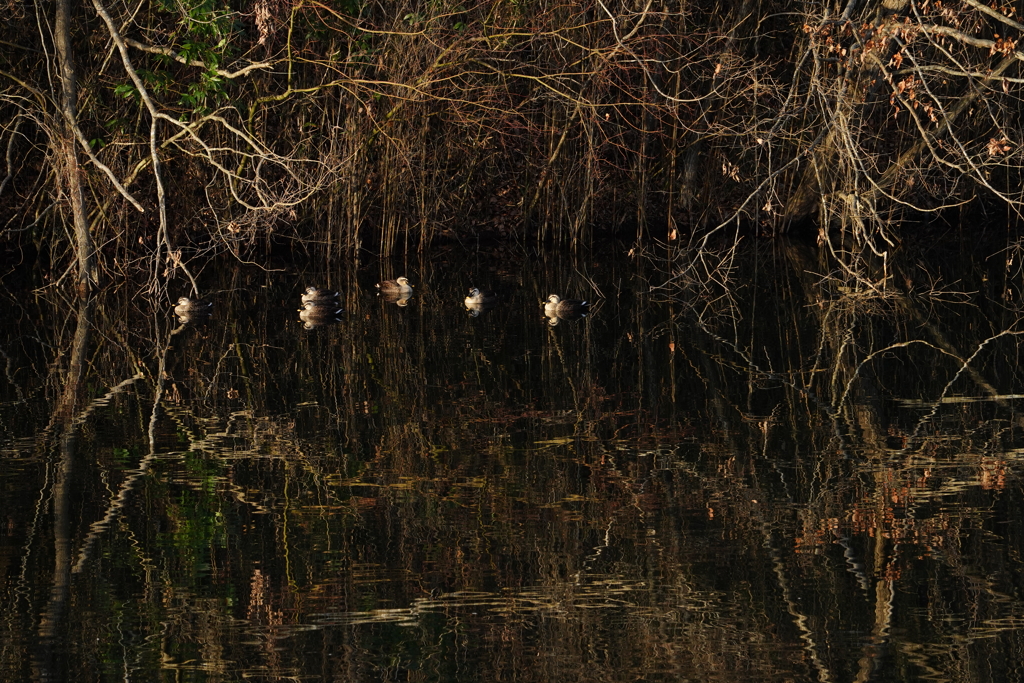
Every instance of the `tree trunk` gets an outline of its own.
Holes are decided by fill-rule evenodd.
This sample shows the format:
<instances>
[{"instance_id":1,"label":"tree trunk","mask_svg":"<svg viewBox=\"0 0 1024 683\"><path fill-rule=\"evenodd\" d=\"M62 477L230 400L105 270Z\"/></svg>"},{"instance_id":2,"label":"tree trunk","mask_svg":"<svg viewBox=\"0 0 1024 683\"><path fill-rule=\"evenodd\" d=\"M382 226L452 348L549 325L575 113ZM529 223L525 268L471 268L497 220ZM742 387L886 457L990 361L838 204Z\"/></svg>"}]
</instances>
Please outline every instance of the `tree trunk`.
<instances>
[{"instance_id":1,"label":"tree trunk","mask_svg":"<svg viewBox=\"0 0 1024 683\"><path fill-rule=\"evenodd\" d=\"M61 135L55 142L59 155L63 160L67 194L71 205L74 225L75 243L78 265L78 287L80 295L84 296L95 282L94 263L94 249L81 184L81 172L74 132L77 122L77 93L75 65L70 36L70 0L57 0L54 30L54 41L59 64L60 95L59 100L63 119L59 128Z\"/></svg>"}]
</instances>

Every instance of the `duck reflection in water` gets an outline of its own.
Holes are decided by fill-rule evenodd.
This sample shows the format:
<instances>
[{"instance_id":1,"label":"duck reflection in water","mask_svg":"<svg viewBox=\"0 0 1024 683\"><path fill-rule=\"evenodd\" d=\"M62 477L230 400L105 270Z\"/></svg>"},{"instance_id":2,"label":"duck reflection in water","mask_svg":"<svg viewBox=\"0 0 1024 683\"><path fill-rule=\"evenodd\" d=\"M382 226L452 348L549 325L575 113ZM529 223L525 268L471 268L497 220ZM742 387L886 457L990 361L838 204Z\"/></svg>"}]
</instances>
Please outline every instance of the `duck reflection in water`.
<instances>
[{"instance_id":1,"label":"duck reflection in water","mask_svg":"<svg viewBox=\"0 0 1024 683\"><path fill-rule=\"evenodd\" d=\"M402 276L394 280L387 280L377 283L376 287L380 290L379 293L384 299L390 303L394 303L399 306L406 306L413 293L413 288L406 277Z\"/></svg>"},{"instance_id":2,"label":"duck reflection in water","mask_svg":"<svg viewBox=\"0 0 1024 683\"><path fill-rule=\"evenodd\" d=\"M304 324L304 328L309 330L334 324L340 321L340 316L343 311L340 307L335 304L325 305L309 301L304 303L302 308L299 309L299 318Z\"/></svg>"},{"instance_id":3,"label":"duck reflection in water","mask_svg":"<svg viewBox=\"0 0 1024 683\"><path fill-rule=\"evenodd\" d=\"M589 303L585 301L570 299L561 299L557 294L551 294L544 303L544 311L548 324L554 326L558 324L560 320L575 320L585 316L589 310Z\"/></svg>"},{"instance_id":4,"label":"duck reflection in water","mask_svg":"<svg viewBox=\"0 0 1024 683\"><path fill-rule=\"evenodd\" d=\"M464 305L471 316L476 317L482 313L494 307L498 300L497 294L489 291L482 291L477 288L471 288L468 295L464 300Z\"/></svg>"},{"instance_id":5,"label":"duck reflection in water","mask_svg":"<svg viewBox=\"0 0 1024 683\"><path fill-rule=\"evenodd\" d=\"M179 321L183 324L194 323L203 321L209 318L212 312L212 303L197 299L191 299L188 297L180 297L173 310Z\"/></svg>"}]
</instances>

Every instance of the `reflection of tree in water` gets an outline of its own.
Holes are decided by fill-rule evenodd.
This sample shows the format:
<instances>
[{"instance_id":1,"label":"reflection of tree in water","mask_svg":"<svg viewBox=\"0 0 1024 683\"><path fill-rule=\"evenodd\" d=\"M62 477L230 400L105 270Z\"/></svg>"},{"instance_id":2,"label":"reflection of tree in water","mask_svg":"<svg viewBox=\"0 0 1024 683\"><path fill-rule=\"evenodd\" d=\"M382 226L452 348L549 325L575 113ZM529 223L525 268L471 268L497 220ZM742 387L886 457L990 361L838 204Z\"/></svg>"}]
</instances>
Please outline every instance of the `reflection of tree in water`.
<instances>
[{"instance_id":1,"label":"reflection of tree in water","mask_svg":"<svg viewBox=\"0 0 1024 683\"><path fill-rule=\"evenodd\" d=\"M874 285L847 274L820 277L827 269L791 245L783 245L778 256L760 261L762 287L743 279L727 295L710 279L677 285L670 297L688 308L679 319L710 341L698 354L705 381L724 428L718 462L728 465L730 497L736 498L737 475L755 504L739 500L729 522L751 518L770 525L775 553L791 545L798 555L843 555L840 574L811 562L786 563L792 577L841 596L840 583L850 576L872 599L841 601L842 611L854 613L859 603L868 609L876 644L885 642L891 628L922 609L917 599L899 599L899 590L936 596L963 591L973 581L983 581L991 569L973 570L963 561L965 546L996 561L984 530L1002 522L1015 506L993 510L991 493L1007 482L998 472L1010 464L1017 430L1012 403L1017 383L1016 358L1019 333L1012 317L1003 327L954 289L909 292L876 280ZM959 597L990 617L1006 610L990 597L976 592ZM918 663L944 670L954 663L932 653ZM917 572L921 556L934 558L938 566L927 578ZM820 623L830 625L839 613L819 612ZM780 543L780 532L792 527L792 544ZM976 630L971 646L979 646L988 629ZM709 479L708 490L722 487Z\"/></svg>"},{"instance_id":2,"label":"reflection of tree in water","mask_svg":"<svg viewBox=\"0 0 1024 683\"><path fill-rule=\"evenodd\" d=\"M108 397L77 426L79 459L67 535L73 564L67 629L91 628L100 643L114 642L127 625L138 634L139 667L271 672L277 676L407 669L457 679L457 664L496 678L585 678L598 652L603 670L634 678L662 670L677 678L861 678L889 652L913 651L904 668L929 667L963 679L945 643L954 635L962 639L955 656L978 665L1014 642L1018 601L1010 584L1021 568L1006 552L1017 533L1014 398L1017 337L988 323L981 308L895 290L870 294L797 248L775 254L737 249L727 283L680 279L643 260L610 263L603 304L590 317L550 327L539 303L549 291L583 291L584 282L559 282L547 263L484 272L518 286L484 317L465 316L462 274L424 267L417 280L426 284L407 308L384 305L353 276L330 284L343 292L345 319L329 328L304 331L295 313L298 293L255 277L223 272L210 321L185 327L117 293L97 302L84 364L86 400ZM42 377L17 376L4 395L26 397L8 405L43 435L40 409L57 400L65 359L75 334L48 311L9 330ZM54 551L36 535L13 544L42 579L53 575ZM31 504L11 508L12 529L38 527ZM46 486L48 480L21 473L11 495ZM23 572L19 591L47 591ZM116 619L111 603L133 606ZM49 456L18 448L41 464Z\"/></svg>"}]
</instances>

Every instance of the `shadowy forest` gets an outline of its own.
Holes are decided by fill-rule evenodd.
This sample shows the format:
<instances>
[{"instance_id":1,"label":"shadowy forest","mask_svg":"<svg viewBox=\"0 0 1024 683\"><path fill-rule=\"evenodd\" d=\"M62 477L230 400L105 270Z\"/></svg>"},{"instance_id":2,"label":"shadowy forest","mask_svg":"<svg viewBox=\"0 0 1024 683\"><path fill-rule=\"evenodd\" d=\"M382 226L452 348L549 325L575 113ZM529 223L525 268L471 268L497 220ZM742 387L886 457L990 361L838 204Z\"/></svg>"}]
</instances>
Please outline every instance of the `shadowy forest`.
<instances>
[{"instance_id":1,"label":"shadowy forest","mask_svg":"<svg viewBox=\"0 0 1024 683\"><path fill-rule=\"evenodd\" d=\"M773 235L805 229L884 258L906 235L900 227L938 219L962 225L967 218L1015 227L1021 206L1021 4L892 0L836 3L774 2L532 1L180 0L23 3L5 2L6 31L0 46L0 211L4 252L49 264L55 278L75 278L83 290L121 275L159 274L224 251L256 261L270 244L322 245L331 255L350 256L363 249L384 255L425 248L440 240L496 239L586 246L597 232L611 232L640 244L699 245L718 230Z\"/></svg>"},{"instance_id":2,"label":"shadowy forest","mask_svg":"<svg viewBox=\"0 0 1024 683\"><path fill-rule=\"evenodd\" d=\"M7 503L0 528L0 680L123 680L626 681L645 680L776 681L1018 680L1024 643L1024 417L1017 413L1023 392L1024 244L1020 239L1024 3L896 1L846 3L450 0L151 0L138 3L0 0L0 303L0 488ZM341 292L317 326L297 312L301 287L316 284ZM543 297L555 293L592 302L585 319L544 316ZM372 285L404 273L417 285L415 299L388 302ZM172 317L167 304L188 288L212 300L201 315ZM467 286L498 292L490 308L465 304ZM34 286L23 291L12 282L31 269Z\"/></svg>"}]
</instances>

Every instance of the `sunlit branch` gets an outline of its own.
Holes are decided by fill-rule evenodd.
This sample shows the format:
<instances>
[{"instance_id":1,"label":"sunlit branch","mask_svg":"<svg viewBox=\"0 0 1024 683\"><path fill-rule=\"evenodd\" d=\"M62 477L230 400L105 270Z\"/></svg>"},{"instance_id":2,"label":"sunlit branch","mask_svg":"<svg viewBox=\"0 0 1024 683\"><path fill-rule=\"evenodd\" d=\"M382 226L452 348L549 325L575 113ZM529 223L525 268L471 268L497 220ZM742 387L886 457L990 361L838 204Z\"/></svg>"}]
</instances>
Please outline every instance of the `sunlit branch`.
<instances>
[{"instance_id":1,"label":"sunlit branch","mask_svg":"<svg viewBox=\"0 0 1024 683\"><path fill-rule=\"evenodd\" d=\"M126 37L124 43L141 51L168 56L182 64L207 69L211 68L201 60L187 59L175 52L171 48L147 45ZM236 79L253 71L272 68L277 62L271 61L254 63L233 71L228 71L218 68L212 69L213 73L228 79Z\"/></svg>"}]
</instances>

